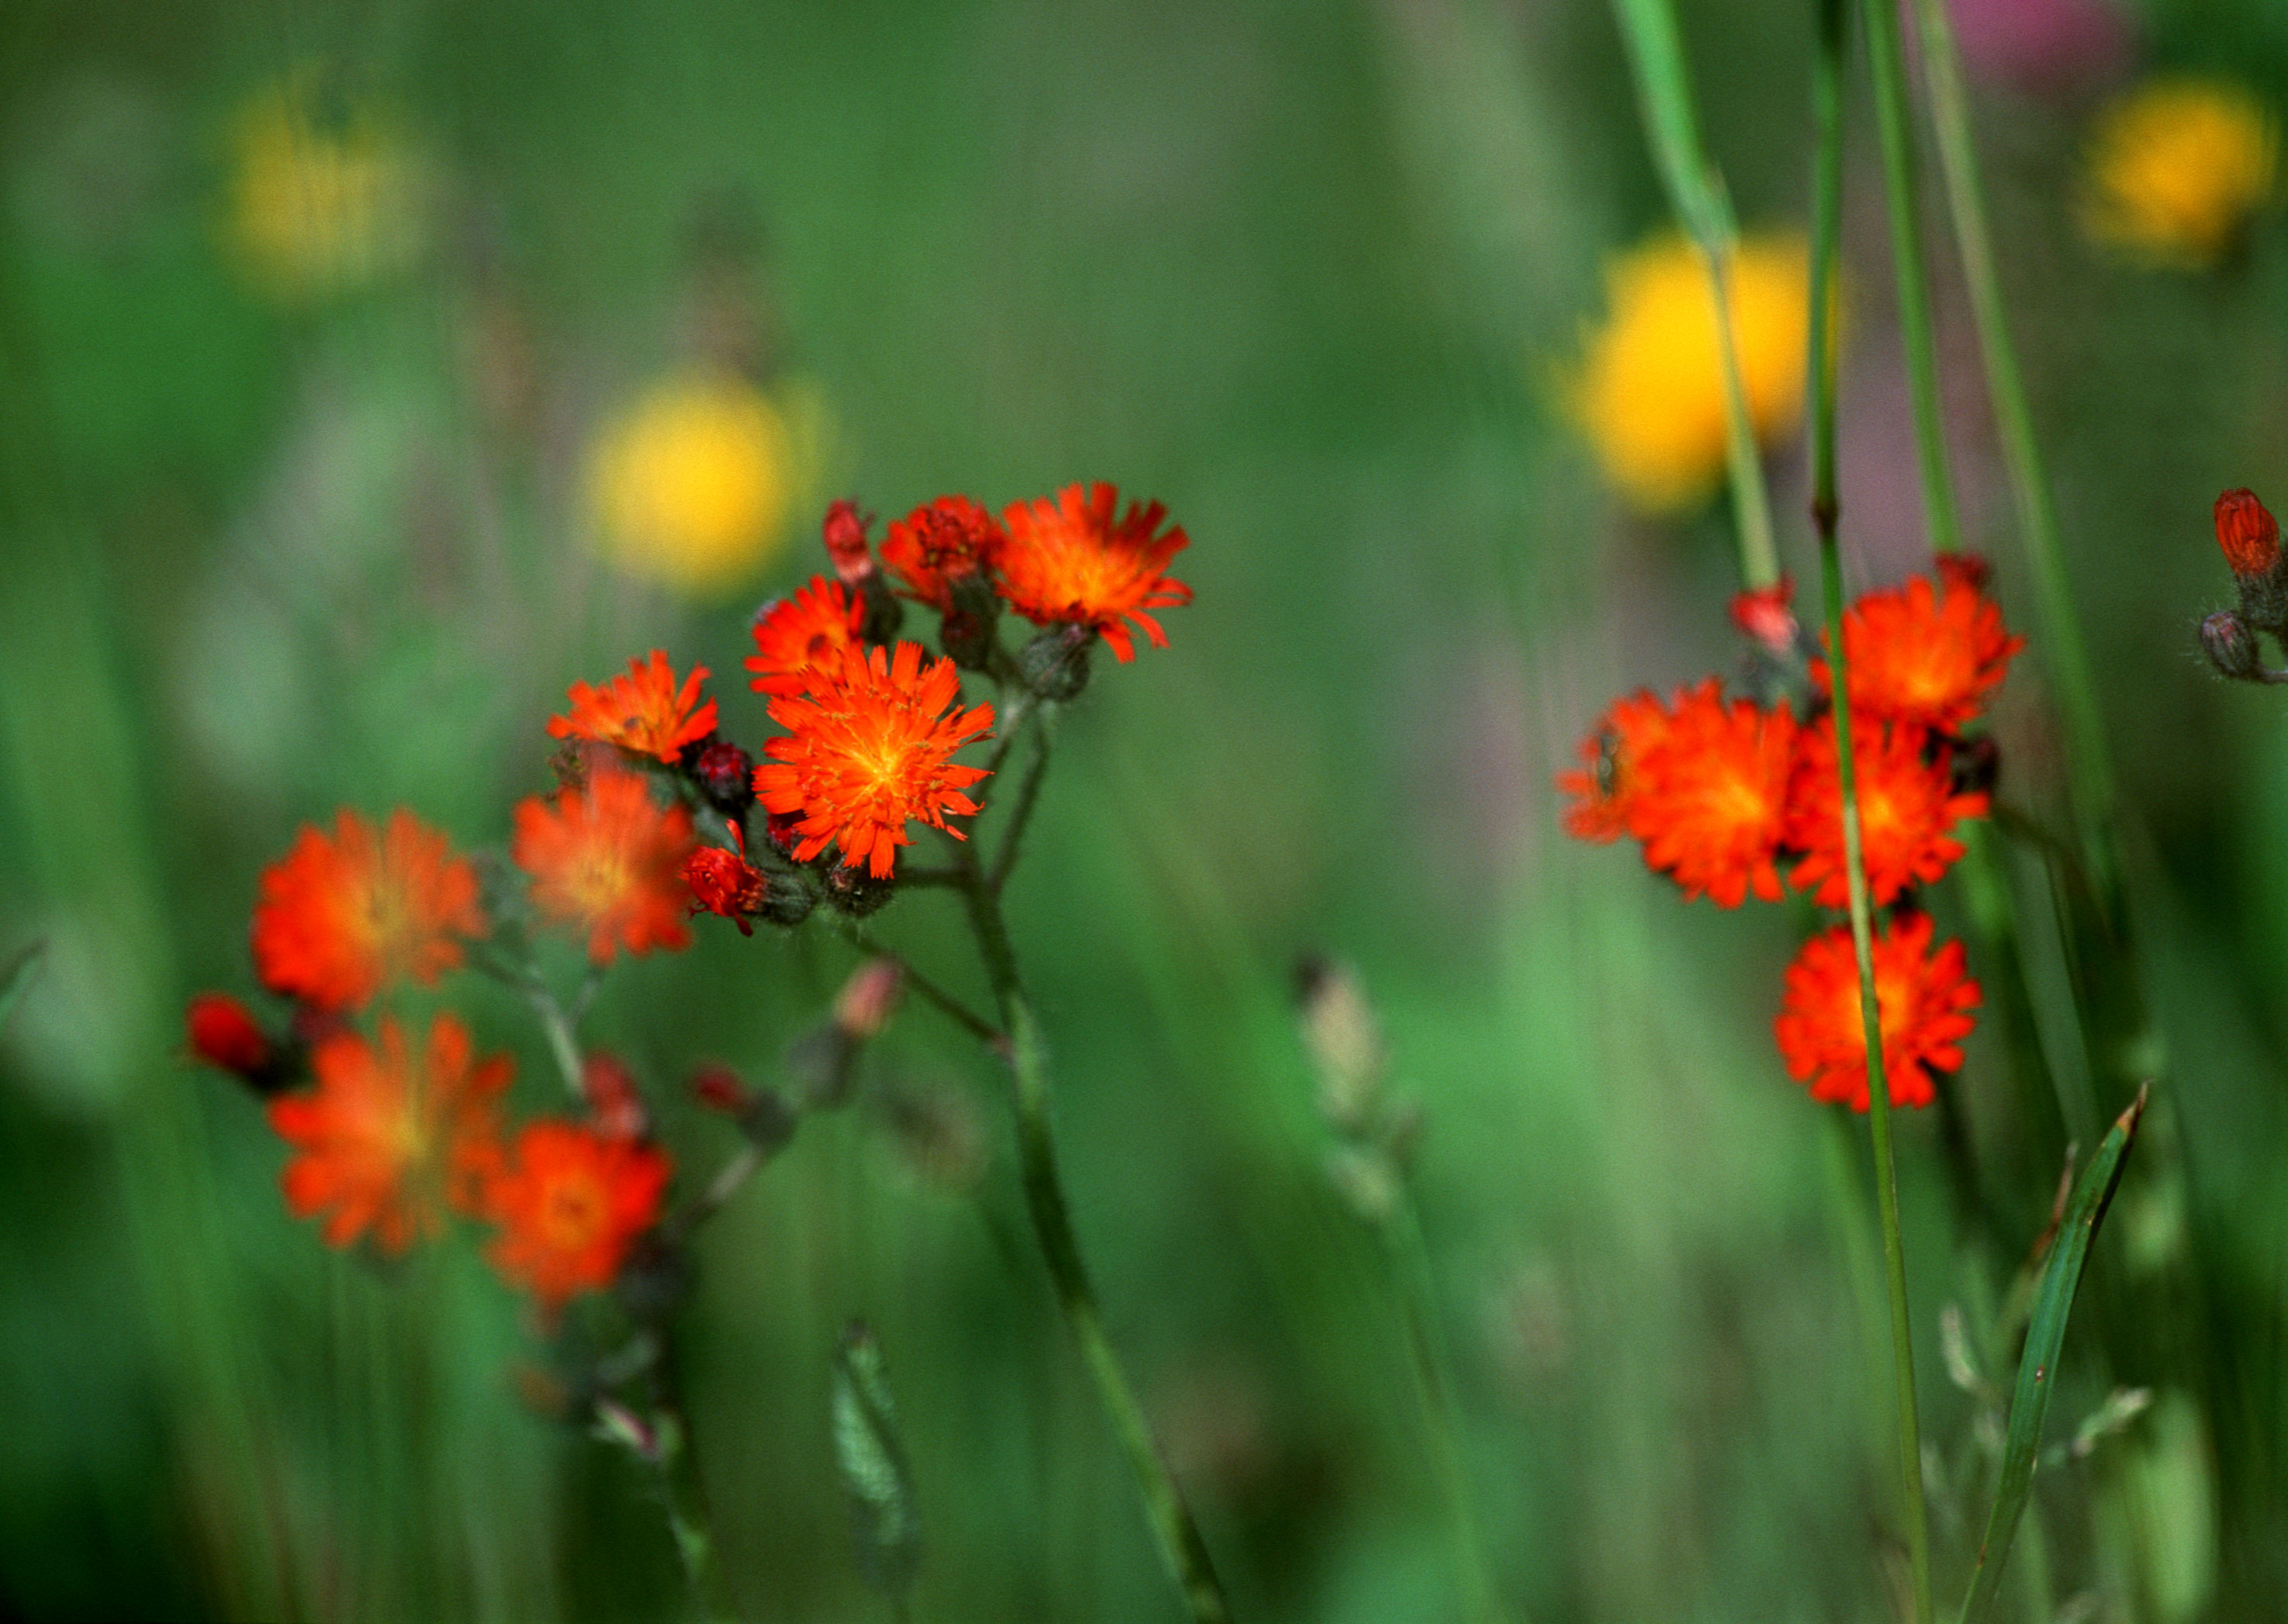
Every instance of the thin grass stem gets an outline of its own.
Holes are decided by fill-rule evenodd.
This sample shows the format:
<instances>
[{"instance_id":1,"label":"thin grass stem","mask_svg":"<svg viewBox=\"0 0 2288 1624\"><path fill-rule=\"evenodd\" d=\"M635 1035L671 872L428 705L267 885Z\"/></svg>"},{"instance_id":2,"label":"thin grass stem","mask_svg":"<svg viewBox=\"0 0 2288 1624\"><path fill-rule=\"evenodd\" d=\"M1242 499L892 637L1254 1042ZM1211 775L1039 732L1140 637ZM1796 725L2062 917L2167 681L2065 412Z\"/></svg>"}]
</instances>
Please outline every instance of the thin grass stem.
<instances>
[{"instance_id":1,"label":"thin grass stem","mask_svg":"<svg viewBox=\"0 0 2288 1624\"><path fill-rule=\"evenodd\" d=\"M1694 99L1680 35L1669 0L1614 0L1615 14L1629 53L1648 139L1672 209L1702 256L1714 310L1726 412L1728 481L1744 583L1751 589L1770 586L1780 577L1774 526L1739 357L1731 307L1730 269L1737 231L1721 180L1701 150Z\"/></svg>"},{"instance_id":2,"label":"thin grass stem","mask_svg":"<svg viewBox=\"0 0 2288 1624\"><path fill-rule=\"evenodd\" d=\"M1820 17L1820 51L1814 84L1818 154L1815 161L1809 356L1813 420L1813 510L1819 546L1824 616L1836 702L1833 706L1849 906L1870 1095L1869 1115L1891 1325L1897 1406L1900 1475L1916 1624L1932 1624L1934 1613L1912 1340L1887 1074L1873 960L1872 911L1865 872L1854 747L1847 656L1842 634L1843 591L1838 538L1839 520L1834 428L1836 394L1831 313L1841 197L1841 96L1847 19L1842 0L1823 0Z\"/></svg>"}]
</instances>

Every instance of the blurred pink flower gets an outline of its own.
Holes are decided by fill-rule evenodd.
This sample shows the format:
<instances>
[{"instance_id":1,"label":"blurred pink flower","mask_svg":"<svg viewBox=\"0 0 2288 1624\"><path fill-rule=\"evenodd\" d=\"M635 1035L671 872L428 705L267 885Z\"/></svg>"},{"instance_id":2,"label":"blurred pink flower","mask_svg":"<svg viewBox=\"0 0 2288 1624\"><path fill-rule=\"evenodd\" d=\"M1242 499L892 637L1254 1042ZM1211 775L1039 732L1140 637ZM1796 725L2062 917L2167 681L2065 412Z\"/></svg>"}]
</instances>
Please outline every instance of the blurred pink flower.
<instances>
[{"instance_id":1,"label":"blurred pink flower","mask_svg":"<svg viewBox=\"0 0 2288 1624\"><path fill-rule=\"evenodd\" d=\"M2107 0L1948 0L1958 41L1968 73L1983 80L2013 82L2030 89L2049 89L2100 76L2120 63L2131 42L2128 24Z\"/></svg>"}]
</instances>

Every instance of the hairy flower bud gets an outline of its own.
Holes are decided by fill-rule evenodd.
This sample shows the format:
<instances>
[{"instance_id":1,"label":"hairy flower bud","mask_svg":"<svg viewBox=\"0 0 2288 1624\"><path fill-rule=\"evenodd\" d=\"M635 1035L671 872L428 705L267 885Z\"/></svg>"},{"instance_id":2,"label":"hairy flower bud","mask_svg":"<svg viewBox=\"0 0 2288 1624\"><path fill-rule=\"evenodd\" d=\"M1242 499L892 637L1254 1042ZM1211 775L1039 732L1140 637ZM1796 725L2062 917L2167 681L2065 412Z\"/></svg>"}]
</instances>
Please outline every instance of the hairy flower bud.
<instances>
[{"instance_id":1,"label":"hairy flower bud","mask_svg":"<svg viewBox=\"0 0 2288 1624\"><path fill-rule=\"evenodd\" d=\"M1792 582L1784 575L1771 586L1741 591L1732 598L1728 609L1736 627L1770 654L1784 657L1795 648L1799 627L1791 608Z\"/></svg>"},{"instance_id":2,"label":"hairy flower bud","mask_svg":"<svg viewBox=\"0 0 2288 1624\"><path fill-rule=\"evenodd\" d=\"M711 734L687 748L684 753L685 768L692 780L713 806L730 819L741 818L755 800L752 784L754 760L741 746Z\"/></svg>"},{"instance_id":3,"label":"hairy flower bud","mask_svg":"<svg viewBox=\"0 0 2288 1624\"><path fill-rule=\"evenodd\" d=\"M192 998L187 1010L186 1026L189 1051L201 1062L234 1074L262 1094L273 1092L285 1082L282 1049L258 1025L246 1005L236 997L217 993L203 993Z\"/></svg>"},{"instance_id":4,"label":"hairy flower bud","mask_svg":"<svg viewBox=\"0 0 2288 1624\"><path fill-rule=\"evenodd\" d=\"M1090 655L1099 633L1092 625L1069 624L1049 628L1029 641L1019 654L1020 676L1029 689L1043 700L1061 702L1076 699L1085 688L1091 673Z\"/></svg>"},{"instance_id":5,"label":"hairy flower bud","mask_svg":"<svg viewBox=\"0 0 2288 1624\"><path fill-rule=\"evenodd\" d=\"M2239 680L2260 680L2260 652L2254 632L2240 616L2229 611L2219 611L2205 616L2199 628L2201 644L2216 669L2226 677Z\"/></svg>"},{"instance_id":6,"label":"hairy flower bud","mask_svg":"<svg viewBox=\"0 0 2288 1624\"><path fill-rule=\"evenodd\" d=\"M902 971L900 963L893 958L879 957L870 960L853 973L838 994L833 1009L836 1024L854 1040L862 1041L877 1036L897 1009L902 992Z\"/></svg>"},{"instance_id":7,"label":"hairy flower bud","mask_svg":"<svg viewBox=\"0 0 2288 1624\"><path fill-rule=\"evenodd\" d=\"M609 1138L641 1139L648 1128L648 1117L634 1077L624 1064L613 1056L599 1052L587 1055L583 1064L581 1087L589 1105L591 1120L597 1131Z\"/></svg>"},{"instance_id":8,"label":"hairy flower bud","mask_svg":"<svg viewBox=\"0 0 2288 1624\"><path fill-rule=\"evenodd\" d=\"M2275 518L2251 490L2241 488L2223 492L2215 501L2213 514L2218 541L2235 575L2244 578L2261 577L2272 572L2279 562L2278 526Z\"/></svg>"},{"instance_id":9,"label":"hairy flower bud","mask_svg":"<svg viewBox=\"0 0 2288 1624\"><path fill-rule=\"evenodd\" d=\"M822 525L823 541L838 578L846 586L855 587L878 573L868 534L873 516L862 513L853 501L839 498L830 504Z\"/></svg>"}]
</instances>

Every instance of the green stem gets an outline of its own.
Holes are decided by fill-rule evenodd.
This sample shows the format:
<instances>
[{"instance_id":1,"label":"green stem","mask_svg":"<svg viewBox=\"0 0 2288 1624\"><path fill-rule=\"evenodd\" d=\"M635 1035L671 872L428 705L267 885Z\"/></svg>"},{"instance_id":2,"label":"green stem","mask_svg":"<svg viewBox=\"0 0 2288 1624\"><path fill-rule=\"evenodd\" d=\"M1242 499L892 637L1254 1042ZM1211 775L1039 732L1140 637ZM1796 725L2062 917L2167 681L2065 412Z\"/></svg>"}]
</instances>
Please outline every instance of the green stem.
<instances>
[{"instance_id":1,"label":"green stem","mask_svg":"<svg viewBox=\"0 0 2288 1624\"><path fill-rule=\"evenodd\" d=\"M838 930L852 945L869 955L886 959L897 965L905 986L944 1013L972 1035L991 1047L1005 1042L1004 1034L956 997L917 970L906 957L879 944L861 923L836 914L832 921ZM961 883L965 890L970 881L965 875Z\"/></svg>"},{"instance_id":2,"label":"green stem","mask_svg":"<svg viewBox=\"0 0 2288 1624\"><path fill-rule=\"evenodd\" d=\"M1142 1495L1161 1555L1197 1624L1227 1624L1231 1612L1198 1529L1152 1437L1148 1420L1103 1327L1101 1311L1074 1232L1054 1152L1046 1062L1039 1029L1023 989L997 892L981 871L973 868L965 895L973 933L1008 1035L1021 1179L1030 1216L1060 1303Z\"/></svg>"},{"instance_id":3,"label":"green stem","mask_svg":"<svg viewBox=\"0 0 2288 1624\"><path fill-rule=\"evenodd\" d=\"M1737 233L1720 179L1701 149L1694 102L1680 35L1669 0L1613 0L1616 18L1627 46L1649 145L1672 206L1702 255L1713 303L1725 400L1729 482L1744 583L1752 589L1771 586L1780 576L1773 522L1739 360L1731 310L1729 270Z\"/></svg>"},{"instance_id":4,"label":"green stem","mask_svg":"<svg viewBox=\"0 0 2288 1624\"><path fill-rule=\"evenodd\" d=\"M584 1065L570 1018L536 974L523 986L526 996L543 1026L554 1060L573 1098L584 1102L586 1097L583 1081Z\"/></svg>"},{"instance_id":5,"label":"green stem","mask_svg":"<svg viewBox=\"0 0 2288 1624\"><path fill-rule=\"evenodd\" d=\"M1958 53L1943 0L1916 0L1919 30L1940 161L1988 386L2040 606L2046 661L2055 677L2071 745L2070 770L2093 869L2100 875L2101 894L2111 894L2115 869L2109 839L2101 832L2109 827L2114 793L2111 768L2092 671L2062 549L2053 494L2038 448L1997 274Z\"/></svg>"},{"instance_id":6,"label":"green stem","mask_svg":"<svg viewBox=\"0 0 2288 1624\"><path fill-rule=\"evenodd\" d=\"M1466 1469L1460 1411L1453 1391L1450 1359L1437 1312L1434 1281L1426 1248L1410 1198L1402 1192L1391 1216L1379 1226L1402 1278L1402 1289L1414 1375L1452 1521L1458 1565L1469 1588L1469 1615L1482 1624L1507 1624L1511 1615L1502 1606L1486 1556Z\"/></svg>"},{"instance_id":7,"label":"green stem","mask_svg":"<svg viewBox=\"0 0 2288 1624\"><path fill-rule=\"evenodd\" d=\"M1021 840L1037 802L1050 757L1051 743L1045 725L1036 732L1034 751L987 883L996 894L1003 888L1019 856Z\"/></svg>"},{"instance_id":8,"label":"green stem","mask_svg":"<svg viewBox=\"0 0 2288 1624\"><path fill-rule=\"evenodd\" d=\"M1865 873L1854 746L1847 655L1842 633L1843 592L1838 539L1839 510L1834 449L1835 373L1830 313L1840 212L1841 87L1847 28L1843 0L1823 0L1815 98L1818 136L1811 273L1810 386L1814 405L1814 514L1819 545L1828 654L1833 670L1834 717L1849 907L1870 1096L1869 1113L1891 1324L1897 1405L1901 1480L1917 1624L1931 1624L1934 1616L1912 1341L1890 1115L1891 1109L1873 961L1872 912ZM1896 44L1895 12L1889 12L1893 43ZM1887 0L1871 0L1873 11L1882 12Z\"/></svg>"},{"instance_id":9,"label":"green stem","mask_svg":"<svg viewBox=\"0 0 2288 1624\"><path fill-rule=\"evenodd\" d=\"M1903 43L1896 0L1863 0L1878 123L1884 164L1899 319L1915 423L1918 458L1933 550L1942 554L1960 551L1960 527L1945 445L1934 339L1918 205L1918 171L1903 55Z\"/></svg>"}]
</instances>

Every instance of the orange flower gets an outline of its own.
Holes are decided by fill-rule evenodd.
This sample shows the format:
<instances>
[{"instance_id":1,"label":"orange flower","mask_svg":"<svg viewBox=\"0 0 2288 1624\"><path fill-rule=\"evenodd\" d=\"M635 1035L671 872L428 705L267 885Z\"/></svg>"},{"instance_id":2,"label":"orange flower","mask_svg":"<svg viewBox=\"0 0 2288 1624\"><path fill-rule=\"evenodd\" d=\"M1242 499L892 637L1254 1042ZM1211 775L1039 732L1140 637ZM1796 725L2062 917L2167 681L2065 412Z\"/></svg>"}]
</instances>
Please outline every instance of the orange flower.
<instances>
[{"instance_id":1,"label":"orange flower","mask_svg":"<svg viewBox=\"0 0 2288 1624\"><path fill-rule=\"evenodd\" d=\"M1851 669L1851 701L1855 710L1951 732L1977 716L1988 692L2003 680L2008 661L2023 646L2024 639L2006 633L1998 607L1980 590L1985 569L1976 560L1942 557L1938 562L1943 585L1937 589L1924 576L1862 598L1844 617L1844 646ZM1813 662L1814 679L1824 692L1831 683L1824 660Z\"/></svg>"},{"instance_id":2,"label":"orange flower","mask_svg":"<svg viewBox=\"0 0 2288 1624\"><path fill-rule=\"evenodd\" d=\"M504 1277L530 1291L546 1312L553 1314L570 1295L611 1285L636 1238L654 1224L671 1169L668 1156L654 1146L554 1120L530 1122L520 1132L505 1167L489 1182L488 1212L502 1231L487 1255Z\"/></svg>"},{"instance_id":3,"label":"orange flower","mask_svg":"<svg viewBox=\"0 0 2288 1624\"><path fill-rule=\"evenodd\" d=\"M898 577L910 596L941 611L951 610L954 582L982 574L990 577L1008 541L1005 530L982 506L965 495L942 495L890 525L881 551L882 562Z\"/></svg>"},{"instance_id":4,"label":"orange flower","mask_svg":"<svg viewBox=\"0 0 2288 1624\"><path fill-rule=\"evenodd\" d=\"M1853 732L1862 827L1862 852L1872 904L1886 907L1909 884L1936 882L1966 849L1950 833L1957 820L1985 815L1989 803L1984 792L1957 793L1944 756L1931 760L1930 735L1912 724L1883 725L1860 717ZM1842 840L1841 791L1832 716L1801 734L1785 844L1807 853L1791 877L1797 887L1815 890L1815 900L1823 907L1844 907L1849 898Z\"/></svg>"},{"instance_id":5,"label":"orange flower","mask_svg":"<svg viewBox=\"0 0 2288 1624\"><path fill-rule=\"evenodd\" d=\"M743 840L738 824L726 820L736 850L703 844L692 851L684 867L685 879L692 896L690 913L710 912L733 920L743 936L753 934L750 917L762 907L767 891L767 876L746 860L743 852Z\"/></svg>"},{"instance_id":6,"label":"orange flower","mask_svg":"<svg viewBox=\"0 0 2288 1624\"><path fill-rule=\"evenodd\" d=\"M1069 623L1093 626L1124 663L1134 657L1128 622L1140 629L1156 646L1166 646L1165 634L1149 610L1189 603L1192 590L1164 574L1169 562L1189 541L1180 527L1155 536L1165 512L1160 503L1132 503L1116 523L1116 487L1101 482L1090 486L1085 501L1078 483L1062 488L1053 503L1046 498L1011 505L1003 515L1009 537L1001 555L1002 594L1013 609L1038 624Z\"/></svg>"},{"instance_id":7,"label":"orange flower","mask_svg":"<svg viewBox=\"0 0 2288 1624\"><path fill-rule=\"evenodd\" d=\"M756 675L750 685L756 691L773 695L798 694L815 673L834 669L839 650L858 644L864 610L863 599L842 583L820 575L790 598L767 604L753 623L752 634L759 653L743 662Z\"/></svg>"},{"instance_id":8,"label":"orange flower","mask_svg":"<svg viewBox=\"0 0 2288 1624\"><path fill-rule=\"evenodd\" d=\"M361 1009L384 985L404 977L429 985L463 963L460 938L481 936L488 929L473 866L451 855L449 839L401 808L393 812L380 834L360 812L340 810L332 838L307 825L287 856L264 871L252 926L252 947L259 977L272 989L327 1009Z\"/></svg>"},{"instance_id":9,"label":"orange flower","mask_svg":"<svg viewBox=\"0 0 2288 1624\"><path fill-rule=\"evenodd\" d=\"M1669 714L1656 695L1642 690L1614 702L1601 720L1598 729L1577 747L1584 768L1558 774L1555 785L1561 792L1577 798L1564 814L1564 827L1574 838L1608 844L1626 831L1646 758L1668 732Z\"/></svg>"},{"instance_id":10,"label":"orange flower","mask_svg":"<svg viewBox=\"0 0 2288 1624\"><path fill-rule=\"evenodd\" d=\"M512 1078L513 1060L503 1054L473 1065L468 1029L449 1013L434 1018L422 1055L410 1055L405 1034L393 1017L381 1019L377 1048L354 1031L340 1031L319 1042L312 1055L314 1089L274 1099L267 1109L272 1126L297 1152L281 1179L289 1208L299 1218L325 1214L322 1237L330 1245L347 1247L370 1230L383 1252L394 1256L441 1231L443 1206L473 1212L479 1179L497 1157L496 1101Z\"/></svg>"},{"instance_id":11,"label":"orange flower","mask_svg":"<svg viewBox=\"0 0 2288 1624\"><path fill-rule=\"evenodd\" d=\"M881 648L845 650L838 670L814 684L806 696L773 700L768 713L790 733L767 741L764 753L774 759L757 769L754 786L763 804L773 814L798 814L796 860L809 861L831 843L838 846L845 867L866 863L875 879L892 875L896 848L910 843L904 826L916 818L962 838L944 822L946 813L973 814L979 806L961 791L987 775L984 770L951 764L952 752L992 727L995 714L989 705L959 710L959 674L951 660L934 659L925 670L920 645L901 641L893 659Z\"/></svg>"},{"instance_id":12,"label":"orange flower","mask_svg":"<svg viewBox=\"0 0 2288 1624\"><path fill-rule=\"evenodd\" d=\"M631 660L629 674L613 678L600 689L576 680L568 691L571 716L550 717L546 730L552 738L576 737L618 747L672 764L685 745L707 737L717 726L717 705L711 698L700 702L701 685L708 674L705 667L695 667L679 689L664 651L655 649L645 658Z\"/></svg>"},{"instance_id":13,"label":"orange flower","mask_svg":"<svg viewBox=\"0 0 2288 1624\"><path fill-rule=\"evenodd\" d=\"M589 957L597 964L608 963L622 947L636 955L657 947L677 950L691 939L683 916L691 899L681 871L695 843L691 818L680 804L663 808L655 802L643 778L609 768L591 772L584 788L524 800L515 809L511 856L532 877L531 899L542 916L586 932Z\"/></svg>"},{"instance_id":14,"label":"orange flower","mask_svg":"<svg viewBox=\"0 0 2288 1624\"><path fill-rule=\"evenodd\" d=\"M1982 1002L1978 984L1967 978L1962 945L1951 939L1930 954L1933 926L1928 916L1917 914L1894 919L1875 939L1872 954L1889 1097L1896 1105L1920 1108L1935 1097L1931 1071L1955 1071L1963 1063L1959 1042L1975 1025L1968 1011ZM1785 973L1783 1011L1775 1019L1776 1038L1791 1077L1807 1083L1814 1099L1869 1110L1871 1095L1855 948L1848 926L1839 926L1809 939Z\"/></svg>"},{"instance_id":15,"label":"orange flower","mask_svg":"<svg viewBox=\"0 0 2288 1624\"><path fill-rule=\"evenodd\" d=\"M1690 900L1705 892L1724 907L1738 907L1751 891L1764 900L1777 900L1783 895L1776 864L1784 831L1797 725L1784 706L1767 711L1744 699L1725 703L1715 677L1678 694L1664 733L1634 765L1626 815L1627 830L1643 841L1647 866L1670 875Z\"/></svg>"}]
</instances>

